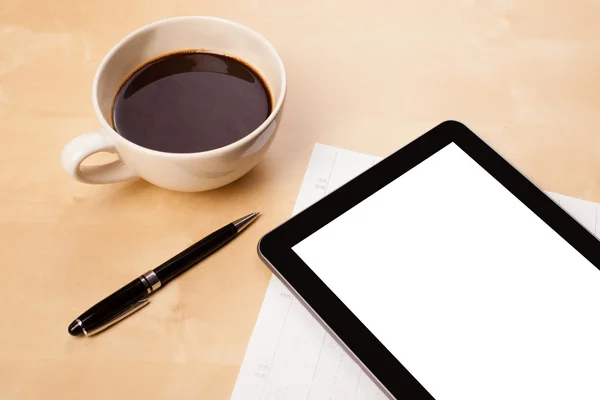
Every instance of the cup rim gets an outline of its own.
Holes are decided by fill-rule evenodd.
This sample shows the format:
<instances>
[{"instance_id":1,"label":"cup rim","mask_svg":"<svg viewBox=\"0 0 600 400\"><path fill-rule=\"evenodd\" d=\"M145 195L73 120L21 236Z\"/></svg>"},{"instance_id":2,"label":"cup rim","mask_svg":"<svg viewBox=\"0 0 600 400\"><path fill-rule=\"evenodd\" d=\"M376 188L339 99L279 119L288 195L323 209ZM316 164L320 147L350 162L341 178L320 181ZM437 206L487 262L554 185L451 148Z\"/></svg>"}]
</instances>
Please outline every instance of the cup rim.
<instances>
[{"instance_id":1,"label":"cup rim","mask_svg":"<svg viewBox=\"0 0 600 400\"><path fill-rule=\"evenodd\" d=\"M179 16L162 19L143 26L131 32L114 45L111 49L103 58L97 69L93 79L92 94L92 101L95 112L102 126L106 129L120 141L148 154L173 157L178 158L184 158L192 156L218 156L243 145L253 140L263 132L275 119L279 113L286 96L287 86L286 72L281 58L273 45L262 35L257 31L247 26L237 22L219 17L197 15L199 16ZM114 130L104 117L100 109L97 92L101 73L119 49L138 35L165 23L181 21L184 20L211 20L233 25L245 31L260 40L272 51L281 72L281 86L279 98L268 117L256 128L251 132L240 139L225 146L210 150L197 152L181 153L166 152L152 149L139 145L127 139Z\"/></svg>"}]
</instances>

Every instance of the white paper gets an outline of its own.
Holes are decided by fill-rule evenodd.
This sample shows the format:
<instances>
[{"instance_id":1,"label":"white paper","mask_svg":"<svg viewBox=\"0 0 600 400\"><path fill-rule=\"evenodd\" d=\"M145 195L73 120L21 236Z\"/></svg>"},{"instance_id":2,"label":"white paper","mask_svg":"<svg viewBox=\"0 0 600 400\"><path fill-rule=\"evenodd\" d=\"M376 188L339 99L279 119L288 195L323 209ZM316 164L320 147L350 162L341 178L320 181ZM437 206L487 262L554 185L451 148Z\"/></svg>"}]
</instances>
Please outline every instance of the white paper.
<instances>
[{"instance_id":1,"label":"white paper","mask_svg":"<svg viewBox=\"0 0 600 400\"><path fill-rule=\"evenodd\" d=\"M273 276L269 285L232 394L232 400L321 399L385 399L384 395L358 366L277 278ZM324 145L316 144L299 193L293 213L298 213L376 163L380 158ZM552 193L547 194L589 230L597 235L599 204Z\"/></svg>"}]
</instances>

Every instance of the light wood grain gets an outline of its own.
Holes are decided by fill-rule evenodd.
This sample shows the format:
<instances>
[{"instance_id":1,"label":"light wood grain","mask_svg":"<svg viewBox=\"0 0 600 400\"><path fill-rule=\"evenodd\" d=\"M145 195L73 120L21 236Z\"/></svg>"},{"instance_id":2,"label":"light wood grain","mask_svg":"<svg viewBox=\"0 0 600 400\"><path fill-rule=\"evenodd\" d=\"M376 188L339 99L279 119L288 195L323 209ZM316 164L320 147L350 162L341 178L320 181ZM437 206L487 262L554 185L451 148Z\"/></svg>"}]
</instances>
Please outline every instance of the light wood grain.
<instances>
[{"instance_id":1,"label":"light wood grain","mask_svg":"<svg viewBox=\"0 0 600 400\"><path fill-rule=\"evenodd\" d=\"M407 1L277 1L131 0L79 1L3 0L0 5L0 272L0 396L4 399L229 399L270 275L256 255L256 244L261 235L290 216L311 150L316 141L384 157L445 119L455 119L465 123L542 188L600 202L600 7L596 1ZM224 188L207 193L189 194L170 192L139 181L103 186L84 185L70 180L61 169L59 159L62 146L75 135L98 127L91 106L91 79L103 55L123 36L146 23L175 15L214 15L239 21L261 31L278 49L287 68L289 91L279 135L264 161L244 178ZM134 276L151 268L228 221L258 209L264 215L239 238L152 297L151 305L94 339L69 338L66 325L81 311Z\"/></svg>"}]
</instances>

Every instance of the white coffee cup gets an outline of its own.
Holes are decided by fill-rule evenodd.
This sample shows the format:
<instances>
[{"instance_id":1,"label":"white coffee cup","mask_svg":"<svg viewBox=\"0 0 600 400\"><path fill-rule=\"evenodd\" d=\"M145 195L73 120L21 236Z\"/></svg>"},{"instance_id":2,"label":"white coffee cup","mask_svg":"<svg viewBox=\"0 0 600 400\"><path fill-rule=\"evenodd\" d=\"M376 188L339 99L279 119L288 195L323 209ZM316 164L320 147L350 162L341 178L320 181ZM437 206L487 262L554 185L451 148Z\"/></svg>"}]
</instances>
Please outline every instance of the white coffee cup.
<instances>
[{"instance_id":1,"label":"white coffee cup","mask_svg":"<svg viewBox=\"0 0 600 400\"><path fill-rule=\"evenodd\" d=\"M263 157L275 137L286 92L286 77L283 63L273 46L263 37L253 30L238 23L214 17L196 16L186 16L162 20L143 27L127 36L108 53L100 64L93 81L92 96L93 106L101 126L98 130L82 134L67 144L62 152L62 165L66 172L78 181L95 184L117 182L139 177L153 184L167 189L181 191L203 191L223 186L241 177L253 168ZM127 77L135 70L149 61L162 55L185 50L201 50L232 56L245 61L259 73L267 85L272 97L273 108L271 114L257 129L235 142L223 147L208 151L192 153L169 153L146 148L131 142L116 132L112 125L112 104L119 89ZM110 152L118 154L119 160L99 166L81 166L82 162L88 157L97 152Z\"/></svg>"}]
</instances>

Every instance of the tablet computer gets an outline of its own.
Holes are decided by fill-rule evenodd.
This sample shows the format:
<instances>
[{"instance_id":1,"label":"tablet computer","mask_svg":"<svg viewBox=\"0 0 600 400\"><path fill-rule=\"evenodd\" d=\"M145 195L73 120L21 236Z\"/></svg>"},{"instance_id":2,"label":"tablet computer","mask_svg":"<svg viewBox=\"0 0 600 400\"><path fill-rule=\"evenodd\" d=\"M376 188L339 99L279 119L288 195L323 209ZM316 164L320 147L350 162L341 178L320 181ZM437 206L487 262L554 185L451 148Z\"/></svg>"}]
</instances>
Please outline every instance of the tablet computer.
<instances>
[{"instance_id":1,"label":"tablet computer","mask_svg":"<svg viewBox=\"0 0 600 400\"><path fill-rule=\"evenodd\" d=\"M405 399L468 400L497 399L600 399L600 245L596 238L464 125L450 120L429 131L262 237L257 248L261 258L373 379L390 398Z\"/></svg>"}]
</instances>

